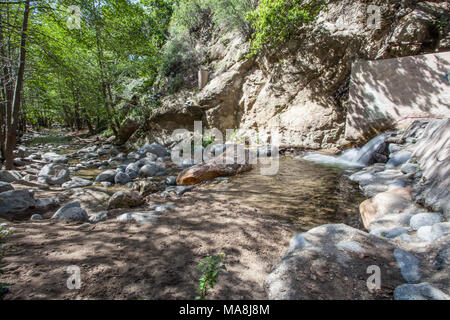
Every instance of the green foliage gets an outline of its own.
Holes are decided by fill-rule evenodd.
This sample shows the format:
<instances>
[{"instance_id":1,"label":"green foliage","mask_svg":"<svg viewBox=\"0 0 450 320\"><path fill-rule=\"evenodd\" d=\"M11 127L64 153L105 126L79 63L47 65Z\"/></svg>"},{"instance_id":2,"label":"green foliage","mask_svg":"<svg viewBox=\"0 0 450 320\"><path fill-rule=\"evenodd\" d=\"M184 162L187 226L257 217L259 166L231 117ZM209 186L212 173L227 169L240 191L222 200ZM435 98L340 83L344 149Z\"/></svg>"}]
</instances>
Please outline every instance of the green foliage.
<instances>
[{"instance_id":1,"label":"green foliage","mask_svg":"<svg viewBox=\"0 0 450 320\"><path fill-rule=\"evenodd\" d=\"M215 139L215 138L212 132L210 132L203 135L202 146L205 148L210 145L214 143Z\"/></svg>"},{"instance_id":2,"label":"green foliage","mask_svg":"<svg viewBox=\"0 0 450 320\"><path fill-rule=\"evenodd\" d=\"M218 274L219 270L226 270L226 266L222 264L224 258L224 254L222 253L216 256L208 256L201 261L197 267L201 270L202 274L201 278L199 280L199 284L198 288L196 292L200 295L195 298L198 300L205 300L207 295L208 291L213 288L215 283L217 282Z\"/></svg>"},{"instance_id":3,"label":"green foliage","mask_svg":"<svg viewBox=\"0 0 450 320\"><path fill-rule=\"evenodd\" d=\"M265 47L271 47L290 38L300 27L313 21L321 10L325 8L325 0L317 0L313 1L301 0L261 0L258 8L248 14L248 19L255 31L251 40L251 51L250 56L254 55Z\"/></svg>"},{"instance_id":4,"label":"green foliage","mask_svg":"<svg viewBox=\"0 0 450 320\"><path fill-rule=\"evenodd\" d=\"M250 36L252 32L252 27L246 18L248 13L256 9L258 4L258 0L205 0L206 5L208 6L213 13L213 20L216 25L223 27L225 31L229 31L236 28L240 33L246 37Z\"/></svg>"},{"instance_id":5,"label":"green foliage","mask_svg":"<svg viewBox=\"0 0 450 320\"><path fill-rule=\"evenodd\" d=\"M3 272L2 269L7 265L2 263L3 258L6 252L6 245L5 241L7 237L13 233L13 229L11 228L6 228L6 226L1 226L0 224L0 276ZM0 280L0 292L1 292L3 288L11 286L13 284L2 283Z\"/></svg>"},{"instance_id":6,"label":"green foliage","mask_svg":"<svg viewBox=\"0 0 450 320\"><path fill-rule=\"evenodd\" d=\"M41 137L37 137L30 140L25 143L27 146L46 145L66 145L70 142L67 136L49 135L50 136Z\"/></svg>"}]
</instances>

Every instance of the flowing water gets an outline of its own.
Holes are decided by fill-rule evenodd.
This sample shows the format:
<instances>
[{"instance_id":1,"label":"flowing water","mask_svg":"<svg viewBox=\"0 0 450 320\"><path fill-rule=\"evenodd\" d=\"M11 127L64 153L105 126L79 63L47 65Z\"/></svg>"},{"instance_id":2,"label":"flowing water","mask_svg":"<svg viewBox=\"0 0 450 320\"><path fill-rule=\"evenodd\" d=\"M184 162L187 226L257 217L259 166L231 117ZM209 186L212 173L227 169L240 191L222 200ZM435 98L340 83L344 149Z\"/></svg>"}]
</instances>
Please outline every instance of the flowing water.
<instances>
[{"instance_id":1,"label":"flowing water","mask_svg":"<svg viewBox=\"0 0 450 320\"><path fill-rule=\"evenodd\" d=\"M305 231L319 225L333 223L345 223L357 228L362 228L359 212L359 204L365 199L361 192L348 180L348 176L355 171L336 167L319 165L305 160L288 157L280 157L279 170L277 174L272 176L261 175L258 167L249 172L230 178L228 183L222 182L202 188L201 192L205 192L212 197L227 195L234 201L255 208L261 213L292 223L299 231Z\"/></svg>"},{"instance_id":2,"label":"flowing water","mask_svg":"<svg viewBox=\"0 0 450 320\"><path fill-rule=\"evenodd\" d=\"M307 154L303 159L310 161L323 164L340 166L345 167L363 167L367 165L371 158L373 154L384 141L389 134L390 133L386 133L377 136L371 140L361 148L352 148L345 151L340 155L336 156L328 155L316 152L312 152Z\"/></svg>"}]
</instances>

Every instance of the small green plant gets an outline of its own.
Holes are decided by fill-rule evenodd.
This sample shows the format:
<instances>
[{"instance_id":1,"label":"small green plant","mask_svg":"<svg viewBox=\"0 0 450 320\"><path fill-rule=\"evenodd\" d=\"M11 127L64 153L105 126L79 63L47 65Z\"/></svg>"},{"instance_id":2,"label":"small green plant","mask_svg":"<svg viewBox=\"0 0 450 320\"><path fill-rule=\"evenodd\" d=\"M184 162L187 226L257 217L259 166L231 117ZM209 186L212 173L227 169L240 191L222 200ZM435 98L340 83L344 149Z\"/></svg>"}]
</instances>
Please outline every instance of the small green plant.
<instances>
[{"instance_id":1,"label":"small green plant","mask_svg":"<svg viewBox=\"0 0 450 320\"><path fill-rule=\"evenodd\" d=\"M211 133L206 133L203 137L202 144L204 148L205 148L210 145L214 143L215 139L214 135L210 132Z\"/></svg>"},{"instance_id":2,"label":"small green plant","mask_svg":"<svg viewBox=\"0 0 450 320\"><path fill-rule=\"evenodd\" d=\"M213 288L215 283L217 282L218 272L221 270L227 270L225 266L222 263L225 255L222 253L216 256L208 256L201 261L197 267L202 271L202 275L199 281L199 286L196 292L200 295L195 298L198 300L205 300L207 295L208 291Z\"/></svg>"},{"instance_id":3,"label":"small green plant","mask_svg":"<svg viewBox=\"0 0 450 320\"><path fill-rule=\"evenodd\" d=\"M7 229L5 225L0 225L0 275L3 274L3 268L7 265L2 263L3 258L6 252L6 243L4 243L4 239L13 233L13 229L11 228ZM4 283L0 281L0 294L2 293L4 288L11 286L13 284Z\"/></svg>"}]
</instances>

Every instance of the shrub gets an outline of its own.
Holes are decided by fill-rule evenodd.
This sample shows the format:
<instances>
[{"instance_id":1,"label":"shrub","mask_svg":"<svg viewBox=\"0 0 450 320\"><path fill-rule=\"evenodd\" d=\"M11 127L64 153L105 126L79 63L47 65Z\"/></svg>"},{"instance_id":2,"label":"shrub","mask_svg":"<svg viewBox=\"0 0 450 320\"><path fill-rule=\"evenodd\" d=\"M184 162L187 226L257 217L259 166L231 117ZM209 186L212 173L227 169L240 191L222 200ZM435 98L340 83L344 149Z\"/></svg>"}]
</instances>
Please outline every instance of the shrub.
<instances>
[{"instance_id":1,"label":"shrub","mask_svg":"<svg viewBox=\"0 0 450 320\"><path fill-rule=\"evenodd\" d=\"M226 270L225 265L221 264L224 257L223 252L217 256L208 256L201 261L198 267L202 272L202 276L199 280L199 286L197 292L200 295L195 299L200 300L206 300L207 292L214 287L214 285L217 281L218 273L221 269Z\"/></svg>"},{"instance_id":2,"label":"shrub","mask_svg":"<svg viewBox=\"0 0 450 320\"><path fill-rule=\"evenodd\" d=\"M305 24L311 23L317 16L321 10L325 8L326 0L261 0L259 7L248 14L247 18L255 31L251 39L251 51L250 56L254 55L266 46L270 48L279 43L285 41L294 34L296 30Z\"/></svg>"}]
</instances>

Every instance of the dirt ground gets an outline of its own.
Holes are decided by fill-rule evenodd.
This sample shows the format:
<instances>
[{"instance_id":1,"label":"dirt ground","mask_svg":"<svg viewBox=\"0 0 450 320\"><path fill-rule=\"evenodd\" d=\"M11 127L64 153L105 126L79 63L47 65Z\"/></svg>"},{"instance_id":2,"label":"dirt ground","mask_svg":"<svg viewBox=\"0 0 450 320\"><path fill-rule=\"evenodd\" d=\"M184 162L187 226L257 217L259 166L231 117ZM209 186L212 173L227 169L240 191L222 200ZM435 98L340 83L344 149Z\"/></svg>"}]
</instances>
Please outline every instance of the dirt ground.
<instances>
[{"instance_id":1,"label":"dirt ground","mask_svg":"<svg viewBox=\"0 0 450 320\"><path fill-rule=\"evenodd\" d=\"M145 225L118 222L113 218L94 224L67 223L48 220L38 221L7 222L17 230L8 240L10 250L4 260L7 265L1 278L3 282L14 283L3 299L195 299L200 271L195 267L208 254L225 253L225 264L228 270L220 274L217 284L208 297L210 299L266 299L263 282L273 264L279 260L295 231L290 224L264 216L255 210L223 197L196 191L182 197L175 197L163 203L175 205L176 209L164 212L155 223ZM66 283L70 275L66 270L71 264L81 268L81 289L68 290ZM116 210L111 216L119 215L123 210Z\"/></svg>"}]
</instances>

